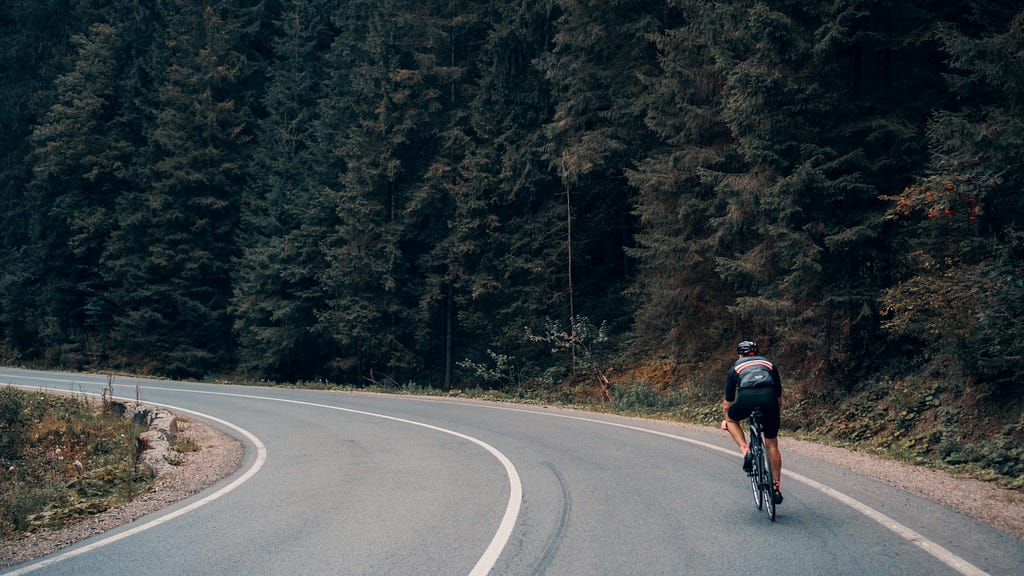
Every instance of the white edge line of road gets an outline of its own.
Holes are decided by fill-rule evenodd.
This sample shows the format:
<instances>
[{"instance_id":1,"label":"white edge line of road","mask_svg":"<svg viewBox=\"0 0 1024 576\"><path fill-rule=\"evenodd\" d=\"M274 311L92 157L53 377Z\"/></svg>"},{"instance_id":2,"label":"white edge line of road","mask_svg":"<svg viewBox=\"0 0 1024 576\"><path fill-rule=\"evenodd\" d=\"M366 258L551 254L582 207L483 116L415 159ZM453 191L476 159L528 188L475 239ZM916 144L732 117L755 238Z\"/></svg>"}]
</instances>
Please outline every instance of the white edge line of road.
<instances>
[{"instance_id":1,"label":"white edge line of road","mask_svg":"<svg viewBox=\"0 0 1024 576\"><path fill-rule=\"evenodd\" d=\"M522 485L518 472L510 460L496 448L476 438L448 429L416 421L370 412L310 402L254 395L145 386L145 388L168 391L256 399L316 407L369 416L416 426L448 434L475 444L483 448L497 459L504 468L510 484L509 500L497 531L485 551L468 576L486 576L493 568L511 537L521 508L522 498ZM214 417L165 404L158 404L173 410L178 410L213 420L238 431L243 434L258 447L259 453L256 463L241 477L217 492L186 507L137 527L91 544L26 566L3 576L17 576L103 546L170 520L193 510L229 492L253 476L262 466L266 459L266 449L260 440L240 427ZM82 383L81 380L61 380L42 378L22 377L49 382L59 382ZM21 386L25 388L37 389L35 387Z\"/></svg>"},{"instance_id":2,"label":"white edge line of road","mask_svg":"<svg viewBox=\"0 0 1024 576\"><path fill-rule=\"evenodd\" d=\"M481 440L450 430L423 423L375 413L308 402L252 395L165 388L147 387L171 391L230 396L276 401L313 406L377 417L432 429L470 441L482 447L496 457L505 468L510 482L510 498L498 531L469 576L484 576L490 572L511 536L521 506L522 488L518 473L510 461L499 451ZM787 476L852 508L920 548L941 562L965 576L990 576L989 574L919 533L852 497L803 475L790 471ZM734 451L709 443L662 431L592 418L487 404L460 402L427 398L410 398L419 401L472 406L575 420L632 430L673 439L725 454L734 456ZM93 545L53 558L48 564L98 547L135 533L194 509L232 489L252 475L247 475L209 497L166 517L162 517L132 530L98 542ZM212 418L245 434L261 446L258 439L232 424ZM46 565L39 563L27 566L25 571ZM13 576L25 573L17 570L4 576ZM261 453L265 459L265 448Z\"/></svg>"},{"instance_id":3,"label":"white edge line of road","mask_svg":"<svg viewBox=\"0 0 1024 576\"><path fill-rule=\"evenodd\" d=\"M965 576L990 576L989 574L919 533L884 514L852 497L808 477L789 471L786 475L796 481L815 489L863 514L904 539L914 544L944 564ZM487 404L438 400L427 398L415 398L419 401L477 406L488 408L589 422L642 432L677 440L729 455L736 455L735 451L712 444L666 432L635 426L592 418Z\"/></svg>"},{"instance_id":4,"label":"white edge line of road","mask_svg":"<svg viewBox=\"0 0 1024 576\"><path fill-rule=\"evenodd\" d=\"M509 458L488 443L474 437L448 429L425 423L378 413L311 402L255 395L221 392L171 389L150 386L145 388L179 392L215 395L272 401L327 409L373 417L420 427L450 435L480 446L496 458L504 467L510 486L508 503L497 531L485 551L468 576L486 576L493 568L511 537L521 508L523 491L520 476Z\"/></svg>"},{"instance_id":5,"label":"white edge line of road","mask_svg":"<svg viewBox=\"0 0 1024 576\"><path fill-rule=\"evenodd\" d=\"M10 572L3 572L4 576L20 576L73 557L78 556L152 528L188 513L221 497L237 488L258 473L266 461L267 453L265 445L252 433L230 422L199 412L166 404L152 403L172 410L191 414L227 427L241 434L256 447L257 455L253 464L244 473L229 484L214 492L186 506L129 529L84 546L50 556L38 561L30 563ZM38 390L38 386L16 386L22 388ZM132 400L124 397L114 397L120 400ZM51 382L55 380L35 378ZM96 396L96 394L86 393L86 395Z\"/></svg>"}]
</instances>

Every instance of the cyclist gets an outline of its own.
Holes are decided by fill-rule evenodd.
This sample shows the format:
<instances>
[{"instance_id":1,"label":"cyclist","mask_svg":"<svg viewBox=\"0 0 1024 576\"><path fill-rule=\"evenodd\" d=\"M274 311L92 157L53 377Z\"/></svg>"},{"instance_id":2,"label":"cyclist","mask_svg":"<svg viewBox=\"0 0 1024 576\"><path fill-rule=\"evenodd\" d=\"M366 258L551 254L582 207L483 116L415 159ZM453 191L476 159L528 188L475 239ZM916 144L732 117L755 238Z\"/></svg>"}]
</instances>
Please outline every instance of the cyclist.
<instances>
[{"instance_id":1,"label":"cyclist","mask_svg":"<svg viewBox=\"0 0 1024 576\"><path fill-rule=\"evenodd\" d=\"M727 373L725 389L723 429L727 430L744 455L743 470L749 473L752 467L752 459L740 422L749 417L755 408L761 408L764 442L775 478L774 498L776 505L783 501L780 483L782 465L777 436L779 430L782 401L782 387L778 369L773 363L759 354L759 347L755 342L744 340L737 345L737 359Z\"/></svg>"}]
</instances>

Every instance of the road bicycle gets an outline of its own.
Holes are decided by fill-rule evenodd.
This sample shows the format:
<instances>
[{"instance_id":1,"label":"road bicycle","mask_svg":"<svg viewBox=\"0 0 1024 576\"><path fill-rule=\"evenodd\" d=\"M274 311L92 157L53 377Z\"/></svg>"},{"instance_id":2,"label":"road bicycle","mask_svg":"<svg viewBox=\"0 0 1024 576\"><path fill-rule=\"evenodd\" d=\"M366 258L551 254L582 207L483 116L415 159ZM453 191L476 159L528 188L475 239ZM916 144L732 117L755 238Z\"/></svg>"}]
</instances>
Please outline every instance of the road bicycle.
<instances>
[{"instance_id":1,"label":"road bicycle","mask_svg":"<svg viewBox=\"0 0 1024 576\"><path fill-rule=\"evenodd\" d=\"M755 409L749 418L749 440L748 445L752 459L752 466L748 476L750 480L755 504L759 510L765 509L770 519L775 522L776 516L776 504L774 496L774 476L762 436L761 413L759 409Z\"/></svg>"}]
</instances>

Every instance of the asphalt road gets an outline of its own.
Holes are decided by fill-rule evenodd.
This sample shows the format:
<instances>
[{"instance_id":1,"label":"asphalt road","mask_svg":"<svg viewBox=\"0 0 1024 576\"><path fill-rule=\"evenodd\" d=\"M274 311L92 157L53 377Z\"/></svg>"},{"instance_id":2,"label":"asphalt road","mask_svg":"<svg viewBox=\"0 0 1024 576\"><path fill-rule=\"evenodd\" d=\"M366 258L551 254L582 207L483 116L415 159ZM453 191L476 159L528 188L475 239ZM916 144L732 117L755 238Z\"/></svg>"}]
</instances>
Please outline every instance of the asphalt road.
<instances>
[{"instance_id":1,"label":"asphalt road","mask_svg":"<svg viewBox=\"0 0 1024 576\"><path fill-rule=\"evenodd\" d=\"M451 575L868 574L875 575L1024 574L1024 542L962 515L867 478L794 454L784 454L784 500L775 523L754 507L738 454L723 431L542 407L445 399L140 380L116 377L115 395L161 405L216 424L246 445L245 461L235 474L189 500L36 561L9 568L4 574L82 575ZM0 383L95 394L108 384L105 376L0 369Z\"/></svg>"}]
</instances>

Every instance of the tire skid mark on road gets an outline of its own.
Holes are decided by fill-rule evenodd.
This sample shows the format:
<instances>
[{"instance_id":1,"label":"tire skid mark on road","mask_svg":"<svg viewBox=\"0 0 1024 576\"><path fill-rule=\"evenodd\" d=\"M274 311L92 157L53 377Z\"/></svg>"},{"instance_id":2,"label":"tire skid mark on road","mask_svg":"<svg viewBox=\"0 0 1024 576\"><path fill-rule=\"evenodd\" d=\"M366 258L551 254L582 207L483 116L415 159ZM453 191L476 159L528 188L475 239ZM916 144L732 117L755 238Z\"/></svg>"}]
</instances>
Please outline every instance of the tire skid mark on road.
<instances>
[{"instance_id":1,"label":"tire skid mark on road","mask_svg":"<svg viewBox=\"0 0 1024 576\"><path fill-rule=\"evenodd\" d=\"M552 534L544 551L541 557L532 570L532 574L536 576L545 573L553 560L556 551L560 543L564 532L567 526L571 510L571 500L567 484L564 478L551 462L545 461L541 463L550 470L558 483L560 489L562 501L562 506L560 516L557 527Z\"/></svg>"},{"instance_id":2,"label":"tire skid mark on road","mask_svg":"<svg viewBox=\"0 0 1024 576\"><path fill-rule=\"evenodd\" d=\"M964 576L990 576L988 573L930 539L856 499L817 481L789 470L785 475L790 478L822 493L850 507L923 550L931 556ZM646 433L684 442L731 456L736 456L735 451L702 441L652 429L593 418L503 406L494 406L486 404L470 402L458 402L425 398L415 398L420 401L474 406L491 409L516 412L588 422Z\"/></svg>"}]
</instances>

